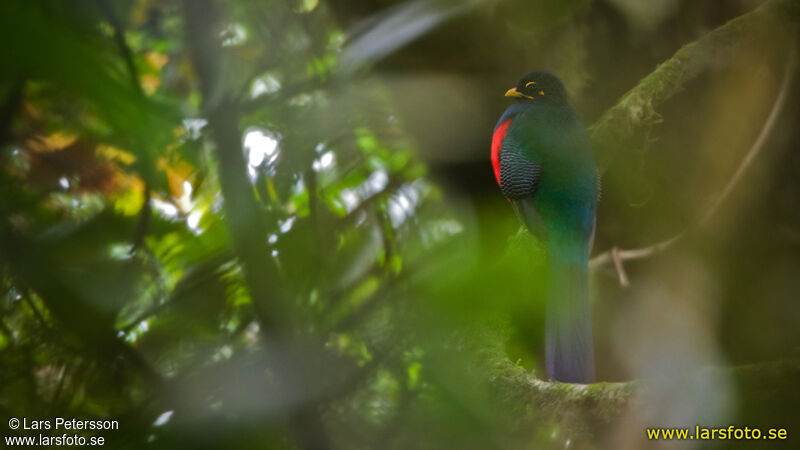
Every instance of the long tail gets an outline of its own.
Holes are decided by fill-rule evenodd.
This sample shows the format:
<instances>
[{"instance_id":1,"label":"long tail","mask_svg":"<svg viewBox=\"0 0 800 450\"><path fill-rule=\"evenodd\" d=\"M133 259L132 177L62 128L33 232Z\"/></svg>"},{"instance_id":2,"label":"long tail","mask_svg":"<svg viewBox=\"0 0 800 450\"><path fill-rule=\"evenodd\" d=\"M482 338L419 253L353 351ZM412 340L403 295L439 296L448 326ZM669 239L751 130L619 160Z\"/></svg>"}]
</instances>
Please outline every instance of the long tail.
<instances>
[{"instance_id":1,"label":"long tail","mask_svg":"<svg viewBox=\"0 0 800 450\"><path fill-rule=\"evenodd\" d=\"M582 383L594 382L594 359L588 284L588 250L586 246L574 241L564 241L556 238L549 241L548 272L546 291L546 368L551 379L563 382Z\"/></svg>"}]
</instances>

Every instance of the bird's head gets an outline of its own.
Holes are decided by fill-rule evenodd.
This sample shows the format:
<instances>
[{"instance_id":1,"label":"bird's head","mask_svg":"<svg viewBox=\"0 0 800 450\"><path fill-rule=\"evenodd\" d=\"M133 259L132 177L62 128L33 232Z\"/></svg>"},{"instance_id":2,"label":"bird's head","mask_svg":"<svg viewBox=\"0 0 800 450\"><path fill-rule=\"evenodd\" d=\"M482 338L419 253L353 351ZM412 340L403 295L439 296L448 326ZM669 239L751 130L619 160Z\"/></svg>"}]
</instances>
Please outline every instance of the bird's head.
<instances>
[{"instance_id":1,"label":"bird's head","mask_svg":"<svg viewBox=\"0 0 800 450\"><path fill-rule=\"evenodd\" d=\"M524 102L541 102L553 104L563 104L567 103L567 96L566 91L561 81L554 75L548 72L542 71L534 71L526 74L520 79L516 87L508 90L505 94L506 97L512 97Z\"/></svg>"}]
</instances>

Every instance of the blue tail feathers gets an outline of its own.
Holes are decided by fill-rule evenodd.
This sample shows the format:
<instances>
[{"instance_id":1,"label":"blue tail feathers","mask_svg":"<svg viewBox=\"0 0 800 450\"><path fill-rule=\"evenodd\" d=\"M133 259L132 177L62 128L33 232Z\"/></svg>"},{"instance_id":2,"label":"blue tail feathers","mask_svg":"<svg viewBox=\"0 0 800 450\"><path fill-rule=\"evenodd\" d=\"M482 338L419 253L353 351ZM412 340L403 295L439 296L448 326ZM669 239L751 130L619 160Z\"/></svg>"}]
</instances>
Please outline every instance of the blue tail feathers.
<instances>
[{"instance_id":1,"label":"blue tail feathers","mask_svg":"<svg viewBox=\"0 0 800 450\"><path fill-rule=\"evenodd\" d=\"M558 246L550 245L546 294L546 366L549 377L554 380L575 383L591 383L595 380L593 344L588 286L588 250L585 246L577 245Z\"/></svg>"}]
</instances>

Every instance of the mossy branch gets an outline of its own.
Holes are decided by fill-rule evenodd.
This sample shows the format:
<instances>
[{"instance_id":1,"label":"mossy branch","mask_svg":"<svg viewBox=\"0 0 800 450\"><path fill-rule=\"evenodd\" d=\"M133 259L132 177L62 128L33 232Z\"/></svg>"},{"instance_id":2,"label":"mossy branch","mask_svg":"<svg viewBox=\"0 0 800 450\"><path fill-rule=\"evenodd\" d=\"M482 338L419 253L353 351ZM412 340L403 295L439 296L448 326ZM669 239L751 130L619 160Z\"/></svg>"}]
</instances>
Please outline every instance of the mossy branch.
<instances>
[{"instance_id":1,"label":"mossy branch","mask_svg":"<svg viewBox=\"0 0 800 450\"><path fill-rule=\"evenodd\" d=\"M531 408L534 420L555 419L572 428L579 429L602 427L619 418L633 407L647 407L639 402L646 397L648 390L659 389L659 380L647 379L624 382L603 382L586 385L554 382L539 379L534 375L506 359L495 364L492 379L494 388L503 395L526 399ZM772 404L781 403L786 395L797 395L796 379L800 379L800 359L791 359L723 368L706 368L684 376L685 380L675 386L703 385L706 381L713 383L721 379L731 380L738 388L739 401L749 404Z\"/></svg>"},{"instance_id":2,"label":"mossy branch","mask_svg":"<svg viewBox=\"0 0 800 450\"><path fill-rule=\"evenodd\" d=\"M692 386L711 386L727 379L734 388L740 404L759 409L790 407L800 396L797 381L800 377L800 358L795 358L728 367L709 367L662 379L650 378L621 382L600 382L586 385L556 382L545 380L509 359L505 347L510 331L508 321L496 316L469 331L459 343L475 351L474 366L478 372L488 374L489 388L510 408L516 410L522 427L554 425L576 438L590 441L609 430L609 426L628 416L659 407L651 403L654 393L663 393L665 389L687 389Z\"/></svg>"},{"instance_id":3,"label":"mossy branch","mask_svg":"<svg viewBox=\"0 0 800 450\"><path fill-rule=\"evenodd\" d=\"M614 106L607 110L590 129L592 139L598 153L599 165L603 171L620 149L636 148L635 138L640 130L655 124L661 119L655 109L665 101L681 91L686 84L716 63L733 59L739 46L750 36L757 32L792 23L800 14L800 0L770 0L756 9L732 20L679 49L672 57L661 64L621 98Z\"/></svg>"},{"instance_id":4,"label":"mossy branch","mask_svg":"<svg viewBox=\"0 0 800 450\"><path fill-rule=\"evenodd\" d=\"M521 367L514 364L506 358L495 363L492 372L493 387L502 395L510 399L526 398L535 419L548 418L566 419L573 423L607 423L621 415L626 409L639 391L641 385L640 381L620 382L601 382L587 385L556 382L543 380Z\"/></svg>"},{"instance_id":5,"label":"mossy branch","mask_svg":"<svg viewBox=\"0 0 800 450\"><path fill-rule=\"evenodd\" d=\"M670 248L679 242L689 233L700 228L710 219L733 190L749 166L762 149L773 129L787 99L794 75L796 63L796 55L792 47L786 66L783 80L777 96L769 114L757 138L744 157L721 193L692 228L685 229L671 237L655 244L646 247L633 249L621 249L615 247L594 257L590 260L590 267L598 267L609 262L613 263L621 286L626 287L630 284L624 267L624 261L646 258L662 252Z\"/></svg>"}]
</instances>

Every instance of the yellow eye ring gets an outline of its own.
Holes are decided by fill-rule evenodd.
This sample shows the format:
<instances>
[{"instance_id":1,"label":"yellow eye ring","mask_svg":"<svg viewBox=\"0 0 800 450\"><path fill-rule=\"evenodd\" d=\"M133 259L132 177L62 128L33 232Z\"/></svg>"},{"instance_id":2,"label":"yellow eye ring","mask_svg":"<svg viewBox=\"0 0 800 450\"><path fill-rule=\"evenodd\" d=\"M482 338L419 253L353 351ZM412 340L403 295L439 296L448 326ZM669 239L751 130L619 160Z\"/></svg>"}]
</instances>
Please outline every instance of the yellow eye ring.
<instances>
[{"instance_id":1,"label":"yellow eye ring","mask_svg":"<svg viewBox=\"0 0 800 450\"><path fill-rule=\"evenodd\" d=\"M536 83L535 81L531 81L531 82L526 83L525 87L527 88L528 87L532 85L535 85Z\"/></svg>"},{"instance_id":2,"label":"yellow eye ring","mask_svg":"<svg viewBox=\"0 0 800 450\"><path fill-rule=\"evenodd\" d=\"M539 95L544 95L544 91L542 90L540 90L539 93Z\"/></svg>"}]
</instances>

